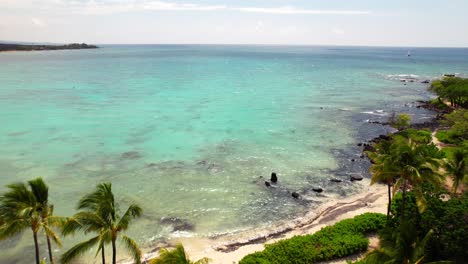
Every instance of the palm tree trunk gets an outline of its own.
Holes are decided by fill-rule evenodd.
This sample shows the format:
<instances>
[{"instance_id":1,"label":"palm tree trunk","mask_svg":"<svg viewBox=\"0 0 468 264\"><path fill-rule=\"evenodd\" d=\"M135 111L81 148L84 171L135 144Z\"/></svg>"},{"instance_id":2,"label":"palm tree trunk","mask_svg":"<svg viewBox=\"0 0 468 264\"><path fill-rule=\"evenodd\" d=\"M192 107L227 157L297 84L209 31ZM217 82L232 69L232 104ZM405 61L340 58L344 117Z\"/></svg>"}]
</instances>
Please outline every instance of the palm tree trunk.
<instances>
[{"instance_id":1,"label":"palm tree trunk","mask_svg":"<svg viewBox=\"0 0 468 264\"><path fill-rule=\"evenodd\" d=\"M37 232L33 231L33 235L35 247L35 252L36 264L40 264L39 248L37 236Z\"/></svg>"},{"instance_id":2,"label":"palm tree trunk","mask_svg":"<svg viewBox=\"0 0 468 264\"><path fill-rule=\"evenodd\" d=\"M405 207L406 193L407 185L407 181L405 178L403 186L402 200L401 211L401 223L403 223L405 216Z\"/></svg>"},{"instance_id":3,"label":"palm tree trunk","mask_svg":"<svg viewBox=\"0 0 468 264\"><path fill-rule=\"evenodd\" d=\"M47 243L49 255L49 259L51 264L54 264L52 251L50 237L46 234Z\"/></svg>"},{"instance_id":4,"label":"palm tree trunk","mask_svg":"<svg viewBox=\"0 0 468 264\"><path fill-rule=\"evenodd\" d=\"M389 184L387 184L388 188L388 199L387 214L387 219L388 221L390 217L391 201L391 185Z\"/></svg>"},{"instance_id":5,"label":"palm tree trunk","mask_svg":"<svg viewBox=\"0 0 468 264\"><path fill-rule=\"evenodd\" d=\"M101 250L102 260L102 264L105 264L105 256L104 245L102 245Z\"/></svg>"},{"instance_id":6,"label":"palm tree trunk","mask_svg":"<svg viewBox=\"0 0 468 264\"><path fill-rule=\"evenodd\" d=\"M113 262L111 263L116 264L116 242L114 237L112 240L113 257Z\"/></svg>"}]
</instances>

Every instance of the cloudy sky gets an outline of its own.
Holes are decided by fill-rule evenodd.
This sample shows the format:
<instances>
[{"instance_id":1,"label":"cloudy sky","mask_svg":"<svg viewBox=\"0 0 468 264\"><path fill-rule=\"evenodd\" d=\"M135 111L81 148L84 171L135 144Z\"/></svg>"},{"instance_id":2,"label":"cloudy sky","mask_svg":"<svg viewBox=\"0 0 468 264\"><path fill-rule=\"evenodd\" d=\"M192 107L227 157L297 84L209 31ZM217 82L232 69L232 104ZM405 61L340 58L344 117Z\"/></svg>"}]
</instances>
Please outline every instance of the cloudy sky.
<instances>
[{"instance_id":1,"label":"cloudy sky","mask_svg":"<svg viewBox=\"0 0 468 264\"><path fill-rule=\"evenodd\" d=\"M231 44L284 44L406 46L468 47L468 35L466 27L468 23L468 0L295 0L289 1L277 0L127 0L0 0L0 40L67 43L72 42L83 42L99 44L113 43L119 44L196 43Z\"/></svg>"}]
</instances>

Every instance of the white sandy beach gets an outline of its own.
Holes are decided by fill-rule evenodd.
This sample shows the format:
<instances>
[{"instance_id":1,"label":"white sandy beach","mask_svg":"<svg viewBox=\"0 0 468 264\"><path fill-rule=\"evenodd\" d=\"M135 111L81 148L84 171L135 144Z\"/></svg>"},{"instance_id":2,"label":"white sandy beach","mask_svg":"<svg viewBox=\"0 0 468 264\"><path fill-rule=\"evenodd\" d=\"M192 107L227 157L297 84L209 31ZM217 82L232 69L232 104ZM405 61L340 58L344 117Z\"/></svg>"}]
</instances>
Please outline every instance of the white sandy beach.
<instances>
[{"instance_id":1,"label":"white sandy beach","mask_svg":"<svg viewBox=\"0 0 468 264\"><path fill-rule=\"evenodd\" d=\"M369 187L369 180L365 180L359 184L363 184L363 190L358 194L342 199L336 199L328 202L303 217L294 220L288 223L261 229L258 229L231 235L226 235L215 238L184 238L172 239L169 243L174 245L178 243L182 243L192 260L197 260L204 257L210 258L212 264L229 264L238 263L244 256L254 252L263 250L265 244L299 235L311 234L319 230L324 226L331 225L341 220L368 212L386 213L387 205L387 186L378 184ZM144 255L146 259L155 257L157 253L149 253ZM326 263L347 263L344 259Z\"/></svg>"}]
</instances>

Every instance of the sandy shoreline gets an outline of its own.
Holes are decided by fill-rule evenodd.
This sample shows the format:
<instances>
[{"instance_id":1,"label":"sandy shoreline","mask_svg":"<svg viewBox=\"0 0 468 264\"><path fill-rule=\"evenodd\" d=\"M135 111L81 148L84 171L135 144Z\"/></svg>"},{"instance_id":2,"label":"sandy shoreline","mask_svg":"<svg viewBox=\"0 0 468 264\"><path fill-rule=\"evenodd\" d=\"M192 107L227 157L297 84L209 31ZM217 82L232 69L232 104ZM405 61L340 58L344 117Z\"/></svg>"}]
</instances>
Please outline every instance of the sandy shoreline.
<instances>
[{"instance_id":1,"label":"sandy shoreline","mask_svg":"<svg viewBox=\"0 0 468 264\"><path fill-rule=\"evenodd\" d=\"M210 258L212 264L226 264L237 263L246 255L254 252L263 250L265 244L271 243L298 235L310 234L320 230L323 226L331 225L343 219L350 218L366 212L371 212L386 213L387 205L387 189L385 185L378 184L369 186L369 180L365 179L360 183L364 189L359 193L342 199L334 199L324 204L302 217L283 223L271 226L267 228L256 229L212 238L177 238L169 240L169 244L174 245L181 242L192 260L197 260L204 257ZM153 251L145 254L145 259L149 259L157 256L157 251ZM347 263L343 259L342 263Z\"/></svg>"}]
</instances>

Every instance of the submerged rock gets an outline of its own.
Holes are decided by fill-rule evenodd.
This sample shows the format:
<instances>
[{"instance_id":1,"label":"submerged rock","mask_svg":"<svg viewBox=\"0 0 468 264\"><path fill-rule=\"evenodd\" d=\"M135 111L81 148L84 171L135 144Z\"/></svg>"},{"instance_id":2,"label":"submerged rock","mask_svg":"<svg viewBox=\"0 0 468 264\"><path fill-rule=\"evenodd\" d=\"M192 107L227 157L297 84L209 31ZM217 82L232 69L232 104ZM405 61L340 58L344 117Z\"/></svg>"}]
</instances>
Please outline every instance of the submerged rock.
<instances>
[{"instance_id":1,"label":"submerged rock","mask_svg":"<svg viewBox=\"0 0 468 264\"><path fill-rule=\"evenodd\" d=\"M296 199L299 199L300 198L300 194L296 192L292 192L292 197Z\"/></svg>"},{"instance_id":2,"label":"submerged rock","mask_svg":"<svg viewBox=\"0 0 468 264\"><path fill-rule=\"evenodd\" d=\"M315 192L319 193L323 192L323 189L321 188L313 188L312 190Z\"/></svg>"},{"instance_id":3,"label":"submerged rock","mask_svg":"<svg viewBox=\"0 0 468 264\"><path fill-rule=\"evenodd\" d=\"M171 225L174 231L190 231L194 230L194 225L187 220L178 218L176 217L163 217L162 219L161 217L160 223L163 225Z\"/></svg>"},{"instance_id":4,"label":"submerged rock","mask_svg":"<svg viewBox=\"0 0 468 264\"><path fill-rule=\"evenodd\" d=\"M271 187L271 186L270 182L266 181L265 180L265 184L267 187Z\"/></svg>"},{"instance_id":5,"label":"submerged rock","mask_svg":"<svg viewBox=\"0 0 468 264\"><path fill-rule=\"evenodd\" d=\"M353 174L351 175L350 176L350 180L353 181L359 181L363 180L363 177L361 175L357 174Z\"/></svg>"},{"instance_id":6,"label":"submerged rock","mask_svg":"<svg viewBox=\"0 0 468 264\"><path fill-rule=\"evenodd\" d=\"M133 160L141 158L142 156L139 152L135 151L127 151L129 152L125 152L121 154L121 159Z\"/></svg>"},{"instance_id":7,"label":"submerged rock","mask_svg":"<svg viewBox=\"0 0 468 264\"><path fill-rule=\"evenodd\" d=\"M340 179L333 178L329 180L332 182L339 183L343 181Z\"/></svg>"}]
</instances>

